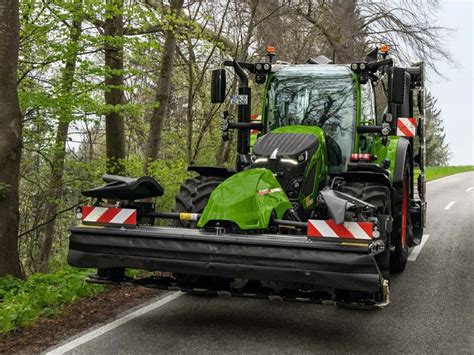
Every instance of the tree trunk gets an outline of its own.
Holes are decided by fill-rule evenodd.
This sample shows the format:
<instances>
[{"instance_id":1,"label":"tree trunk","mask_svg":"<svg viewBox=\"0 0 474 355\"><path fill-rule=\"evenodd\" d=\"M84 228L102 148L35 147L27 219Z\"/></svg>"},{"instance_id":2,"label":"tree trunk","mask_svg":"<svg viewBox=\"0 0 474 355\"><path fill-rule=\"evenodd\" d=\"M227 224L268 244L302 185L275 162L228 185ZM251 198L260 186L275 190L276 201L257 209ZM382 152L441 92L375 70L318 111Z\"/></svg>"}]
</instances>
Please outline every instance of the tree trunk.
<instances>
[{"instance_id":1,"label":"tree trunk","mask_svg":"<svg viewBox=\"0 0 474 355\"><path fill-rule=\"evenodd\" d=\"M357 0L345 0L340 2L334 2L331 6L332 19L345 19L337 24L333 30L336 35L337 41L333 49L336 51L336 60L340 63L351 63L352 61L360 59L360 57L356 57L356 51L361 55L364 48L364 43L360 41L357 31L358 31L357 20L358 19L357 4ZM358 50L357 46L363 48ZM328 53L329 56L332 53Z\"/></svg>"},{"instance_id":2,"label":"tree trunk","mask_svg":"<svg viewBox=\"0 0 474 355\"><path fill-rule=\"evenodd\" d=\"M19 42L19 7L18 0L2 0L0 4L0 114L0 182L8 186L7 195L0 199L0 277L9 274L18 277L22 276L18 252L19 206L19 180L22 138L22 116L19 106L17 87L17 73Z\"/></svg>"},{"instance_id":3,"label":"tree trunk","mask_svg":"<svg viewBox=\"0 0 474 355\"><path fill-rule=\"evenodd\" d=\"M46 205L46 214L45 221L52 221L43 227L43 243L40 255L39 271L44 273L48 271L48 266L55 235L56 217L62 193L62 182L64 170L64 164L66 152L66 144L68 133L69 125L71 121L71 112L65 109L59 122L56 135L54 153L53 151L52 169L48 191L48 201ZM82 30L82 20L74 12L70 38L70 45L75 49L66 60L62 86L62 96L70 96L72 91L76 67L77 55L77 46ZM82 0L78 0L75 5L80 5Z\"/></svg>"},{"instance_id":4,"label":"tree trunk","mask_svg":"<svg viewBox=\"0 0 474 355\"><path fill-rule=\"evenodd\" d=\"M157 159L161 141L161 136L165 117L167 113L170 94L170 89L176 46L176 38L173 29L168 29L165 34L165 38L161 60L161 65L158 84L156 94L156 100L159 104L159 106L153 110L152 116L150 122L150 128L147 146L145 166L144 169L146 175L149 162ZM175 16L180 13L183 5L183 0L172 0L170 3L170 14Z\"/></svg>"},{"instance_id":5,"label":"tree trunk","mask_svg":"<svg viewBox=\"0 0 474 355\"><path fill-rule=\"evenodd\" d=\"M106 4L108 11L106 15L104 31L105 39L105 64L107 71L105 78L106 91L105 92L105 103L110 111L105 115L106 127L106 142L107 172L113 174L118 174L123 173L124 169L122 161L125 157L125 136L124 119L120 111L120 107L124 102L124 93L122 88L124 84L123 73L123 45L121 42L123 38L123 0L107 0Z\"/></svg>"},{"instance_id":6,"label":"tree trunk","mask_svg":"<svg viewBox=\"0 0 474 355\"><path fill-rule=\"evenodd\" d=\"M188 81L187 118L187 132L186 143L187 161L188 165L193 165L193 156L192 152L193 142L193 123L194 85L194 68L196 64L196 58L194 54L194 49L192 45L191 41L188 41L188 48L189 54L187 66L188 66Z\"/></svg>"}]
</instances>

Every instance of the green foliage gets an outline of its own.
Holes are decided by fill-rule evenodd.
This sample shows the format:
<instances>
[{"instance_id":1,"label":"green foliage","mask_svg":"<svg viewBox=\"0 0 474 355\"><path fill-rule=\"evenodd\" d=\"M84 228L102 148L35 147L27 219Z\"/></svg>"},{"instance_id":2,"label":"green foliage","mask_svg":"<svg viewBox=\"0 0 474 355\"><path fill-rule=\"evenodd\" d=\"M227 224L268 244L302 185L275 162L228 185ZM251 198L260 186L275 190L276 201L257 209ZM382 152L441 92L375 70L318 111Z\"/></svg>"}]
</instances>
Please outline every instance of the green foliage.
<instances>
[{"instance_id":1,"label":"green foliage","mask_svg":"<svg viewBox=\"0 0 474 355\"><path fill-rule=\"evenodd\" d=\"M425 128L426 134L426 166L442 166L448 164L449 154L449 150L445 140L446 133L444 133L443 122L441 116L441 111L436 106L437 100L429 92L426 96L425 110L426 120Z\"/></svg>"},{"instance_id":2,"label":"green foliage","mask_svg":"<svg viewBox=\"0 0 474 355\"><path fill-rule=\"evenodd\" d=\"M79 271L75 268L65 267L53 273L49 274L36 274L25 280L14 278L9 276L0 278L0 334L7 332L16 328L28 326L35 322L39 317L53 317L59 315L64 305L69 304L80 298L94 295L104 290L104 286L93 285L85 282L85 278L90 271L86 270Z\"/></svg>"},{"instance_id":3,"label":"green foliage","mask_svg":"<svg viewBox=\"0 0 474 355\"><path fill-rule=\"evenodd\" d=\"M175 196L178 192L182 182L192 175L187 170L187 165L185 159L169 159L167 160L159 160L148 163L148 174L156 179L163 187L165 191L165 194L157 199L157 208L161 211L170 211L175 205ZM143 170L144 160L137 156L130 156L127 160L123 162L126 168L128 175L138 177L143 175Z\"/></svg>"}]
</instances>

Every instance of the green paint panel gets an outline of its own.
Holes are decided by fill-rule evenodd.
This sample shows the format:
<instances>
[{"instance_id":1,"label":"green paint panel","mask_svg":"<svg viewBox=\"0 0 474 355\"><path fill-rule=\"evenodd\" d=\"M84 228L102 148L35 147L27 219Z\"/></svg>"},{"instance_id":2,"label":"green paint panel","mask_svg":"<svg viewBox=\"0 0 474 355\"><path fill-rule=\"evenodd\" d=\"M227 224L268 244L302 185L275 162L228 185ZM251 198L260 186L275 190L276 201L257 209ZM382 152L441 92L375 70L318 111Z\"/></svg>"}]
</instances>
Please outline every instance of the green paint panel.
<instances>
[{"instance_id":1,"label":"green paint panel","mask_svg":"<svg viewBox=\"0 0 474 355\"><path fill-rule=\"evenodd\" d=\"M271 218L272 213L274 210L277 218L282 218L285 212L292 207L288 199L281 186L270 170L266 169L250 169L238 173L229 178L219 185L213 192L198 223L198 228L203 228L211 221L228 221L236 223L241 230L267 229Z\"/></svg>"},{"instance_id":2,"label":"green paint panel","mask_svg":"<svg viewBox=\"0 0 474 355\"><path fill-rule=\"evenodd\" d=\"M395 136L389 136L389 140L387 146L382 144L381 137L377 135L374 138L371 146L370 153L376 156L378 158L373 162L379 164L385 159L390 160L390 165L389 169L390 175L390 180L394 179L393 178L394 169L396 164L396 156L397 148L399 137Z\"/></svg>"}]
</instances>

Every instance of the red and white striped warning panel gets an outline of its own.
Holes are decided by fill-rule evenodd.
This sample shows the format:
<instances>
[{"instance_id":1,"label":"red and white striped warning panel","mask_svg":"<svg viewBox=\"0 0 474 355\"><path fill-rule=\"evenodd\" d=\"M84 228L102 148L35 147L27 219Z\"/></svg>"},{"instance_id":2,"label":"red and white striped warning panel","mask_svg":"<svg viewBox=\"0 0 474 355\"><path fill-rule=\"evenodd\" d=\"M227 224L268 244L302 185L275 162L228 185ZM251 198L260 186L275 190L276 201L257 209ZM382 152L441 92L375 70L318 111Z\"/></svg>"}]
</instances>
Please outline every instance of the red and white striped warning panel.
<instances>
[{"instance_id":1,"label":"red and white striped warning panel","mask_svg":"<svg viewBox=\"0 0 474 355\"><path fill-rule=\"evenodd\" d=\"M129 227L134 227L137 223L137 211L133 209L115 208L104 207L86 206L82 206L82 222L85 224L108 224L121 225Z\"/></svg>"},{"instance_id":2,"label":"red and white striped warning panel","mask_svg":"<svg viewBox=\"0 0 474 355\"><path fill-rule=\"evenodd\" d=\"M373 224L370 222L345 222L342 224L337 224L332 220L308 220L307 225L307 234L309 237L324 238L357 239L370 240L372 239L372 234Z\"/></svg>"},{"instance_id":3,"label":"red and white striped warning panel","mask_svg":"<svg viewBox=\"0 0 474 355\"><path fill-rule=\"evenodd\" d=\"M397 136L408 137L414 137L416 134L416 119L414 118L398 118L397 125Z\"/></svg>"}]
</instances>

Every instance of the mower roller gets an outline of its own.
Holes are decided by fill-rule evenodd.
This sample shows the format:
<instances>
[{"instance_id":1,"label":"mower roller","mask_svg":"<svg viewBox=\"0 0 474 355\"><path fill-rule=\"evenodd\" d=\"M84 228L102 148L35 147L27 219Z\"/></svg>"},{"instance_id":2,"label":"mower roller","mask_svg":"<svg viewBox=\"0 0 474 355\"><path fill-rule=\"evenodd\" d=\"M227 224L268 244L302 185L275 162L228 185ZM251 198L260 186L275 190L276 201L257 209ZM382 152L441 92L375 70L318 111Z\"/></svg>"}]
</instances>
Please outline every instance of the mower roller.
<instances>
[{"instance_id":1,"label":"mower roller","mask_svg":"<svg viewBox=\"0 0 474 355\"><path fill-rule=\"evenodd\" d=\"M303 64L274 63L274 54L270 52L266 61L257 63L223 62L240 78L238 93L229 99L237 107L238 119L234 120L230 112L223 111L221 127L224 139L228 139L230 129L237 130L236 169L192 165L187 169L197 174L182 184L173 212L157 211L153 199L164 194L163 188L151 177L134 178L104 175L106 185L82 192L94 202L76 210L82 225L71 229L68 261L72 266L98 269L97 273L89 277L88 282L129 284L196 293L337 304L361 307L382 307L389 303L389 274L404 271L409 248L421 242L426 212L424 168L423 62L407 68L396 67L385 48L384 53L375 48L363 61L347 65L334 64L322 55ZM265 84L260 122L250 121L251 93L248 74L254 75L256 84ZM226 98L226 68L212 71L212 103L223 103ZM374 95L375 85L382 85L386 100L384 115L377 116ZM138 279L124 277L127 267L152 271L151 276ZM156 219L173 219L175 227L153 226ZM415 184L414 165L419 165L420 173ZM414 118L416 105L419 118Z\"/></svg>"}]
</instances>

